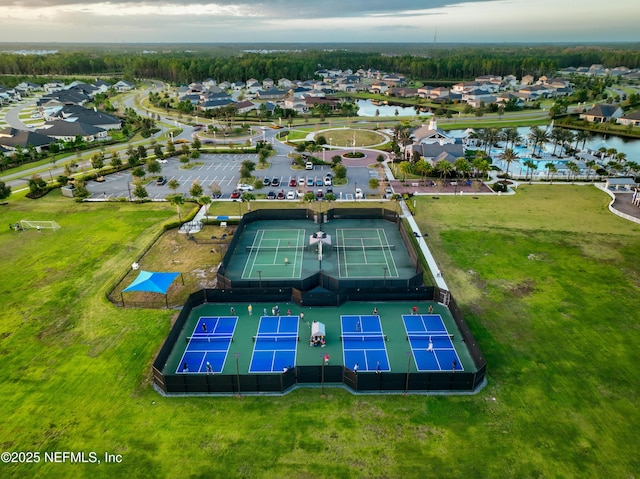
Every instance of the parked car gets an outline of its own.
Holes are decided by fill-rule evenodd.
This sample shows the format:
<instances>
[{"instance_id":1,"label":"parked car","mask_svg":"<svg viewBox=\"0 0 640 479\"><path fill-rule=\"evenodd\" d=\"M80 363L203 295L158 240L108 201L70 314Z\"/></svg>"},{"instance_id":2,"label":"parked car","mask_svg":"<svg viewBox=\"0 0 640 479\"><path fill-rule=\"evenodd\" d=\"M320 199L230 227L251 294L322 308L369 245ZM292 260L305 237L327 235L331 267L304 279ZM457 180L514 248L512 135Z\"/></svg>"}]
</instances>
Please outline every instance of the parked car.
<instances>
[{"instance_id":1,"label":"parked car","mask_svg":"<svg viewBox=\"0 0 640 479\"><path fill-rule=\"evenodd\" d=\"M234 190L231 194L231 199L239 199L241 195L241 192L237 190Z\"/></svg>"},{"instance_id":2,"label":"parked car","mask_svg":"<svg viewBox=\"0 0 640 479\"><path fill-rule=\"evenodd\" d=\"M252 191L254 189L252 185L244 184L238 184L236 188L238 190L243 192Z\"/></svg>"},{"instance_id":3,"label":"parked car","mask_svg":"<svg viewBox=\"0 0 640 479\"><path fill-rule=\"evenodd\" d=\"M306 182L306 181L304 177L300 177L299 179L298 177L298 185L300 186L304 186Z\"/></svg>"},{"instance_id":4,"label":"parked car","mask_svg":"<svg viewBox=\"0 0 640 479\"><path fill-rule=\"evenodd\" d=\"M358 199L364 199L364 195L362 189L358 188L356 188L355 193L355 198Z\"/></svg>"},{"instance_id":5,"label":"parked car","mask_svg":"<svg viewBox=\"0 0 640 479\"><path fill-rule=\"evenodd\" d=\"M278 177L274 177L271 181L271 186L276 187L278 187L280 185L280 181Z\"/></svg>"},{"instance_id":6,"label":"parked car","mask_svg":"<svg viewBox=\"0 0 640 479\"><path fill-rule=\"evenodd\" d=\"M327 186L331 186L332 184L332 178L327 176L324 180L324 185Z\"/></svg>"},{"instance_id":7,"label":"parked car","mask_svg":"<svg viewBox=\"0 0 640 479\"><path fill-rule=\"evenodd\" d=\"M305 167L306 170L313 170L314 166L315 165L311 162L306 162Z\"/></svg>"},{"instance_id":8,"label":"parked car","mask_svg":"<svg viewBox=\"0 0 640 479\"><path fill-rule=\"evenodd\" d=\"M290 178L289 182L289 186L292 187L298 186L297 185L296 179L292 177L293 178Z\"/></svg>"},{"instance_id":9,"label":"parked car","mask_svg":"<svg viewBox=\"0 0 640 479\"><path fill-rule=\"evenodd\" d=\"M269 186L271 185L271 181L269 177L264 177L263 181L263 185L265 186Z\"/></svg>"},{"instance_id":10,"label":"parked car","mask_svg":"<svg viewBox=\"0 0 640 479\"><path fill-rule=\"evenodd\" d=\"M316 195L318 199L319 197L319 199L324 197L324 194L322 189L318 189Z\"/></svg>"},{"instance_id":11,"label":"parked car","mask_svg":"<svg viewBox=\"0 0 640 479\"><path fill-rule=\"evenodd\" d=\"M324 186L324 182L322 178L317 178L316 181L316 186Z\"/></svg>"},{"instance_id":12,"label":"parked car","mask_svg":"<svg viewBox=\"0 0 640 479\"><path fill-rule=\"evenodd\" d=\"M294 190L291 190L287 192L286 199L289 200L295 200L296 198L296 194Z\"/></svg>"},{"instance_id":13,"label":"parked car","mask_svg":"<svg viewBox=\"0 0 640 479\"><path fill-rule=\"evenodd\" d=\"M167 179L165 177L161 176L156 180L156 184L160 186L165 185L167 183Z\"/></svg>"},{"instance_id":14,"label":"parked car","mask_svg":"<svg viewBox=\"0 0 640 479\"><path fill-rule=\"evenodd\" d=\"M314 185L314 178L310 177L308 177L307 180L307 186L313 187Z\"/></svg>"},{"instance_id":15,"label":"parked car","mask_svg":"<svg viewBox=\"0 0 640 479\"><path fill-rule=\"evenodd\" d=\"M285 194L283 190L282 190L277 193L277 199L280 200L284 200L285 198Z\"/></svg>"},{"instance_id":16,"label":"parked car","mask_svg":"<svg viewBox=\"0 0 640 479\"><path fill-rule=\"evenodd\" d=\"M276 199L276 195L275 191L269 191L267 194L266 198L269 200L273 200Z\"/></svg>"},{"instance_id":17,"label":"parked car","mask_svg":"<svg viewBox=\"0 0 640 479\"><path fill-rule=\"evenodd\" d=\"M391 199L393 196L393 192L391 188L387 187L384 191L384 198L387 199Z\"/></svg>"}]
</instances>

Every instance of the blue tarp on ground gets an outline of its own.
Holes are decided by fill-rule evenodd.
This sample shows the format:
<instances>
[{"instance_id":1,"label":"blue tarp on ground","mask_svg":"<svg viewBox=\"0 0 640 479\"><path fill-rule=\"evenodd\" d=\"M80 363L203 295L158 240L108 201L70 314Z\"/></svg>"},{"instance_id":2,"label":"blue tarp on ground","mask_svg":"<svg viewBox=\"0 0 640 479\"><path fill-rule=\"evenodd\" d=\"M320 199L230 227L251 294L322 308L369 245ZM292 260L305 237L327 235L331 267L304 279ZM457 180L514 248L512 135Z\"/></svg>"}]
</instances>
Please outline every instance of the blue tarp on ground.
<instances>
[{"instance_id":1,"label":"blue tarp on ground","mask_svg":"<svg viewBox=\"0 0 640 479\"><path fill-rule=\"evenodd\" d=\"M178 272L158 272L140 271L138 276L131 285L124 289L123 292L131 292L135 291L148 292L152 292L166 294L171 284L180 273Z\"/></svg>"}]
</instances>

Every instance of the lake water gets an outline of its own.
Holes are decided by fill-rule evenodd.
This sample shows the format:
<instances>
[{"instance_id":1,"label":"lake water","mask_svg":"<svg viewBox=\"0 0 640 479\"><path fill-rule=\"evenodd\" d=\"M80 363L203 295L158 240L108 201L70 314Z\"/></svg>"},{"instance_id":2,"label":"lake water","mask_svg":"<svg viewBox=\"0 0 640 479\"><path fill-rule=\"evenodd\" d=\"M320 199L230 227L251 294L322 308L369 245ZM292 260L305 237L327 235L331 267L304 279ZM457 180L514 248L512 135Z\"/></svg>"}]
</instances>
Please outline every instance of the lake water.
<instances>
[{"instance_id":1,"label":"lake water","mask_svg":"<svg viewBox=\"0 0 640 479\"><path fill-rule=\"evenodd\" d=\"M380 117L388 117L403 116L405 117L430 116L432 113L424 112L415 113L417 111L412 107L405 107L389 105L376 105L371 102L371 100L358 100L355 102L358 107L358 116L375 117L376 115L376 111L378 111Z\"/></svg>"}]
</instances>

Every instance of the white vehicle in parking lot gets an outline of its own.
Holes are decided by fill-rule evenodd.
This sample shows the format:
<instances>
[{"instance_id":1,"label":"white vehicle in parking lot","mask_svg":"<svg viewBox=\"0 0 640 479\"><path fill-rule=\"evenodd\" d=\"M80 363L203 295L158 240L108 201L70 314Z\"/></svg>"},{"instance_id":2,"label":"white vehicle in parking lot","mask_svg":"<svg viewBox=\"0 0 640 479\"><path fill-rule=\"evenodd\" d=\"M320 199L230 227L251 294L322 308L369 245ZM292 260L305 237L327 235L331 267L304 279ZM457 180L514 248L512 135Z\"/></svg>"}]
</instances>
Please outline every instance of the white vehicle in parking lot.
<instances>
[{"instance_id":1,"label":"white vehicle in parking lot","mask_svg":"<svg viewBox=\"0 0 640 479\"><path fill-rule=\"evenodd\" d=\"M291 190L287 192L286 199L289 200L295 200L296 198L296 192L293 190Z\"/></svg>"},{"instance_id":2,"label":"white vehicle in parking lot","mask_svg":"<svg viewBox=\"0 0 640 479\"><path fill-rule=\"evenodd\" d=\"M236 188L237 190L245 192L249 191L253 191L253 189L254 189L252 185L244 184L238 184Z\"/></svg>"},{"instance_id":3,"label":"white vehicle in parking lot","mask_svg":"<svg viewBox=\"0 0 640 479\"><path fill-rule=\"evenodd\" d=\"M327 186L331 186L332 184L332 178L328 176L324 178L324 185Z\"/></svg>"},{"instance_id":4,"label":"white vehicle in parking lot","mask_svg":"<svg viewBox=\"0 0 640 479\"><path fill-rule=\"evenodd\" d=\"M362 189L358 188L356 188L355 193L355 199L363 199L364 197L364 195Z\"/></svg>"}]
</instances>

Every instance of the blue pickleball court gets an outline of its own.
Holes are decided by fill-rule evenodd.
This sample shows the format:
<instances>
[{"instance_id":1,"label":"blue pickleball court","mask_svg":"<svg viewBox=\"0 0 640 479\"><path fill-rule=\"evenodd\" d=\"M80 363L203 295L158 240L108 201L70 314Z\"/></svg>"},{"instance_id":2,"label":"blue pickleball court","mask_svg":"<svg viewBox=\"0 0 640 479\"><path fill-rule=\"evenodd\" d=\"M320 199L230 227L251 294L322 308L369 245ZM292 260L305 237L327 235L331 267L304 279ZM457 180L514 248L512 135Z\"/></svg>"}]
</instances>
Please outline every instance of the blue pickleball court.
<instances>
[{"instance_id":1,"label":"blue pickleball court","mask_svg":"<svg viewBox=\"0 0 640 479\"><path fill-rule=\"evenodd\" d=\"M417 370L422 371L462 371L463 367L455 349L452 338L449 334L440 315L429 314L423 315L403 315L403 320L408 340L410 344Z\"/></svg>"},{"instance_id":2,"label":"blue pickleball court","mask_svg":"<svg viewBox=\"0 0 640 479\"><path fill-rule=\"evenodd\" d=\"M375 315L342 315L341 319L344 365L351 369L355 369L356 363L358 371L390 371L390 365L386 347L386 337L383 332L379 316Z\"/></svg>"},{"instance_id":3,"label":"blue pickleball court","mask_svg":"<svg viewBox=\"0 0 640 479\"><path fill-rule=\"evenodd\" d=\"M254 348L249 369L250 373L264 373L281 372L286 368L295 366L296 352L299 339L298 334L298 316L261 316L257 334L254 338Z\"/></svg>"},{"instance_id":4,"label":"blue pickleball court","mask_svg":"<svg viewBox=\"0 0 640 479\"><path fill-rule=\"evenodd\" d=\"M223 369L238 319L237 317L225 316L227 317L200 317L191 336L187 339L188 343L185 351L180 361L176 373L221 373Z\"/></svg>"}]
</instances>

